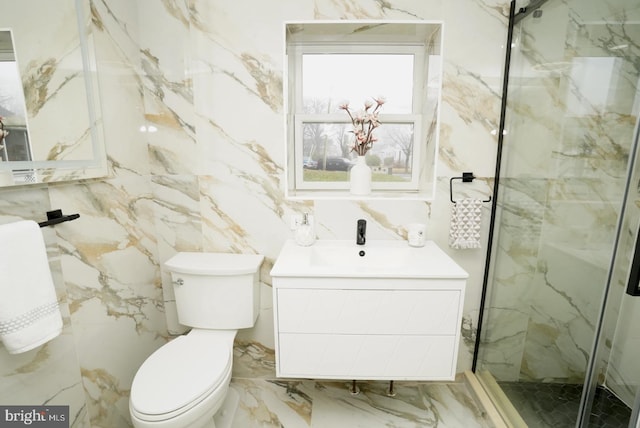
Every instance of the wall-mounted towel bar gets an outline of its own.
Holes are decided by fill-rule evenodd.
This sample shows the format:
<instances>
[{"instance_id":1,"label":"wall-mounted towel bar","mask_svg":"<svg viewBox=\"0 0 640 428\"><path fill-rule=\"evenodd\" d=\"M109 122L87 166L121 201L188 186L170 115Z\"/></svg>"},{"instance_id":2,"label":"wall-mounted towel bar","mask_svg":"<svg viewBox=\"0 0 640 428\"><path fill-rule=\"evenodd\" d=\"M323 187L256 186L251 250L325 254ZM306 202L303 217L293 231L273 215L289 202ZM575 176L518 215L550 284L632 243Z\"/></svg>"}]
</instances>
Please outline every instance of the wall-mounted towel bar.
<instances>
[{"instance_id":1,"label":"wall-mounted towel bar","mask_svg":"<svg viewBox=\"0 0 640 428\"><path fill-rule=\"evenodd\" d=\"M453 199L453 193L452 186L453 180L462 180L462 182L471 182L476 178L473 174L472 172L463 172L461 177L452 177L450 180L450 199L452 203L453 203L457 202ZM490 202L491 200L491 195L488 200L483 200L483 202Z\"/></svg>"},{"instance_id":2,"label":"wall-mounted towel bar","mask_svg":"<svg viewBox=\"0 0 640 428\"><path fill-rule=\"evenodd\" d=\"M58 210L49 211L46 213L47 217L47 221L42 222L38 223L41 228L49 226L53 226L60 223L69 221L74 220L80 217L80 214L63 215L62 210L58 209Z\"/></svg>"}]
</instances>

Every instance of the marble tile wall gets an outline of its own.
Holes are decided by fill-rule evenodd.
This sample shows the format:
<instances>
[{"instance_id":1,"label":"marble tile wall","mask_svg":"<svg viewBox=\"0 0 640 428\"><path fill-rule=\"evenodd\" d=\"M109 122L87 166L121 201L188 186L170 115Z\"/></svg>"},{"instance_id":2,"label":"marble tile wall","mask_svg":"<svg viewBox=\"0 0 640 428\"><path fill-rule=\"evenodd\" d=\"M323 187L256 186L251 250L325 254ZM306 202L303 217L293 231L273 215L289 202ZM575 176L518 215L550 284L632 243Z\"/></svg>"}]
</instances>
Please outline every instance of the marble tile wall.
<instances>
[{"instance_id":1,"label":"marble tile wall","mask_svg":"<svg viewBox=\"0 0 640 428\"><path fill-rule=\"evenodd\" d=\"M472 170L479 180L460 189L460 196L487 197L492 186L508 2L504 0L446 2L442 0L393 0L389 2L340 0L280 0L276 2L207 0L92 0L88 2L98 59L105 134L111 176L105 179L0 190L0 222L41 218L48 207L81 213L80 219L46 231L60 299L67 307L64 335L42 348L38 355L9 356L0 348L0 401L70 402L75 426L111 427L128 425L128 395L132 378L143 359L181 330L175 321L168 276L161 264L177 251L220 251L264 254L262 308L256 328L239 332L236 347L234 377L273 378L273 333L269 271L285 239L290 238L289 215L307 210L315 216L319 238L351 238L357 218L367 218L370 238L405 239L407 223L426 222L430 236L470 273L464 308L464 328L457 372L471 368L486 249L455 251L446 247L450 212L449 177ZM437 194L434 201L289 201L284 198L284 130L282 125L283 21L317 19L431 19L444 21L444 73ZM487 205L482 232L486 248L489 209Z\"/></svg>"}]
</instances>

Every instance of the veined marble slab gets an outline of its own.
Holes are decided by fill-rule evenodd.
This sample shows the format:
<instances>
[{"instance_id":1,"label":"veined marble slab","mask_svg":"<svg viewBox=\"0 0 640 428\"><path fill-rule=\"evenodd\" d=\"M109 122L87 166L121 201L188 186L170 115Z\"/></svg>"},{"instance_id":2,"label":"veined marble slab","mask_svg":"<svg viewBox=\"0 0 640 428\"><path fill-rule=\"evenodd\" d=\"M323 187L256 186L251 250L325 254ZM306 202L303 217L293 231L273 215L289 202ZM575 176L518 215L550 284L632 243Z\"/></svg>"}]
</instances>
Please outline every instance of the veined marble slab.
<instances>
[{"instance_id":1,"label":"veined marble slab","mask_svg":"<svg viewBox=\"0 0 640 428\"><path fill-rule=\"evenodd\" d=\"M482 408L477 405L464 382L444 383L399 383L394 386L395 397L387 396L388 382L358 382L360 393L353 396L349 389L350 383L341 381L331 382L307 380L294 381L234 379L230 386L240 394L240 401L232 428L268 427L301 428L357 428L420 427L459 428L490 427L494 426L486 417Z\"/></svg>"}]
</instances>

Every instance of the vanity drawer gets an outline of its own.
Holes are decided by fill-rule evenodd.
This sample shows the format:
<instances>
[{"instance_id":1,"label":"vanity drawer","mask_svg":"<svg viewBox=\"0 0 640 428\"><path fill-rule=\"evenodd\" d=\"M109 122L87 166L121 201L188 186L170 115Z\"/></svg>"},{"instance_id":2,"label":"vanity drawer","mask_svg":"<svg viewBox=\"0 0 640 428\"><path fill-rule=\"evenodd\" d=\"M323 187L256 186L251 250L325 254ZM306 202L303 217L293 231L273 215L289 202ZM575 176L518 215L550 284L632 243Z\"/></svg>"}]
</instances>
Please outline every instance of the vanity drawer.
<instances>
[{"instance_id":1,"label":"vanity drawer","mask_svg":"<svg viewBox=\"0 0 640 428\"><path fill-rule=\"evenodd\" d=\"M309 289L278 289L276 298L278 331L282 333L367 334L383 335L387 334L410 335L455 335L459 328L458 322L460 318L461 290L343 290Z\"/></svg>"},{"instance_id":2,"label":"vanity drawer","mask_svg":"<svg viewBox=\"0 0 640 428\"><path fill-rule=\"evenodd\" d=\"M280 334L277 357L278 376L287 377L302 377L336 379L421 380L454 380L455 374L456 336L372 335L284 334Z\"/></svg>"}]
</instances>

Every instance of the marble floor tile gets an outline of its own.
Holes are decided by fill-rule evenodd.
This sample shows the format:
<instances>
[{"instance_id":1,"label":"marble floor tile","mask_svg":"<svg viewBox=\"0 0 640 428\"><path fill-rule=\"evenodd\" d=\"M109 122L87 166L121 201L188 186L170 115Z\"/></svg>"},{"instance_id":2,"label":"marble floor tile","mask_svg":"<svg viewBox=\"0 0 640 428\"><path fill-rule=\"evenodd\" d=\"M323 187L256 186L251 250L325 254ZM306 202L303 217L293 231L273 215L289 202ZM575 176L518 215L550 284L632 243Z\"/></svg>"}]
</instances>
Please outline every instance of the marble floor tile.
<instances>
[{"instance_id":1,"label":"marble floor tile","mask_svg":"<svg viewBox=\"0 0 640 428\"><path fill-rule=\"evenodd\" d=\"M276 427L281 428L378 428L405 427L470 428L475 427L486 428L493 427L480 405L476 403L470 391L464 382L445 383L441 382L396 382L394 386L395 397L387 396L388 382L358 382L360 394L352 395L349 389L350 382L340 381L242 379L232 379L231 387L239 393L240 400L232 428Z\"/></svg>"}]
</instances>

